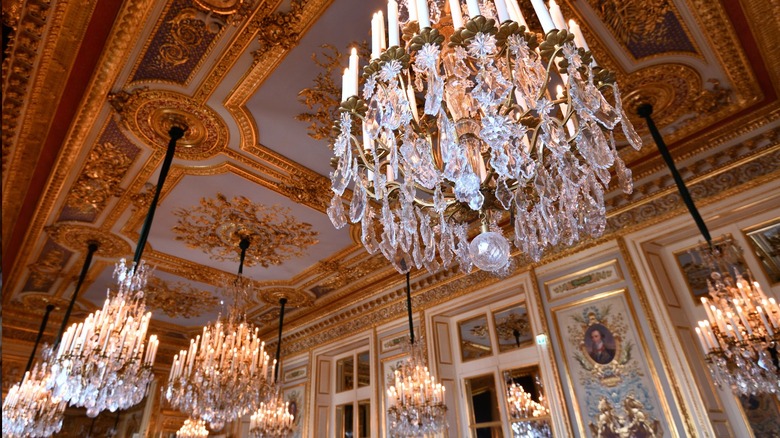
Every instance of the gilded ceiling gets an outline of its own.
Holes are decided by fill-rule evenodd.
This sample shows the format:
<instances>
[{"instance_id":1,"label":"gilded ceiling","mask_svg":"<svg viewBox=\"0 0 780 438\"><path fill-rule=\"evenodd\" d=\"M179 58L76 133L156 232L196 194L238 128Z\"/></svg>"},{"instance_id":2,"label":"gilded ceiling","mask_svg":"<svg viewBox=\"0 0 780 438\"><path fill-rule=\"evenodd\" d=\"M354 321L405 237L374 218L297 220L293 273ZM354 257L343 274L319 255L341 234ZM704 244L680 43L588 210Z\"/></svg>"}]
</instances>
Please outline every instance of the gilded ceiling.
<instances>
[{"instance_id":1,"label":"gilded ceiling","mask_svg":"<svg viewBox=\"0 0 780 438\"><path fill-rule=\"evenodd\" d=\"M3 2L3 23L12 31L3 65L3 335L27 341L47 299L61 307L70 297L90 241L101 245L78 302L78 313L93 309L104 299L115 260L131 255L151 198L172 125L183 123L190 127L179 146L159 204L145 256L159 278L150 286L155 328L170 345L158 354L165 364L189 335L220 312L220 289L237 270L237 234L253 238L244 272L255 288L250 315L272 338L279 296L290 297L288 351L298 351L403 313L399 276L381 256L369 256L360 246L360 229L334 229L325 213L330 197L327 108L335 102L333 81L350 43L367 40L371 13L385 4L380 0L350 2L345 0L277 1L142 0L71 2ZM780 165L777 89L780 64L777 2L685 0L564 0L563 13L580 21L598 63L616 72L626 104L653 103L654 116L673 152L684 158L693 193L705 203L778 176ZM607 238L668 217L680 209L680 202L650 140L642 150L620 149L637 182L633 196L609 195ZM415 273L414 288L420 305L424 307L496 280L483 272L466 277L454 270L435 274ZM515 269L522 270L527 261L518 254ZM520 5L530 11L530 0Z\"/></svg>"}]
</instances>

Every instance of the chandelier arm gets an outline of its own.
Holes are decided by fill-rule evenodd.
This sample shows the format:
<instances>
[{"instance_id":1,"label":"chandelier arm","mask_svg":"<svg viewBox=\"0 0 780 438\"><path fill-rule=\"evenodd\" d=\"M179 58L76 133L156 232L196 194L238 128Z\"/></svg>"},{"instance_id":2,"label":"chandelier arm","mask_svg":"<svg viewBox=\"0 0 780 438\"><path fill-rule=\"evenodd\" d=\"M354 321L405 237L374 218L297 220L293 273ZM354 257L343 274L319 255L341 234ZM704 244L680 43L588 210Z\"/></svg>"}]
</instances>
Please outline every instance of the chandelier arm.
<instances>
[{"instance_id":1,"label":"chandelier arm","mask_svg":"<svg viewBox=\"0 0 780 438\"><path fill-rule=\"evenodd\" d=\"M65 313L57 336L53 345L53 349L57 348L61 341L63 334L66 329L69 318L76 301L80 289L84 281L92 260L94 254L98 249L98 245L95 241L88 244L88 251L74 291Z\"/></svg>"},{"instance_id":2,"label":"chandelier arm","mask_svg":"<svg viewBox=\"0 0 780 438\"><path fill-rule=\"evenodd\" d=\"M172 126L169 131L170 140L167 147L165 158L161 167L157 185L154 196L150 204L139 238L133 260L136 267L140 262L147 241L151 226L162 189L174 157L176 142L183 137L186 128L176 126Z\"/></svg>"},{"instance_id":3,"label":"chandelier arm","mask_svg":"<svg viewBox=\"0 0 780 438\"><path fill-rule=\"evenodd\" d=\"M657 128L652 118L653 107L649 104L643 104L636 108L638 115L646 120L648 127L660 153L671 173L676 184L682 199L702 235L711 249L713 248L712 239L708 229L696 206L684 181L677 169L661 134Z\"/></svg>"},{"instance_id":4,"label":"chandelier arm","mask_svg":"<svg viewBox=\"0 0 780 438\"><path fill-rule=\"evenodd\" d=\"M48 320L50 313L54 310L55 306L52 304L47 304L45 312L36 339L34 343L33 349L27 363L23 377L31 369L36 353L38 346L46 328Z\"/></svg>"},{"instance_id":5,"label":"chandelier arm","mask_svg":"<svg viewBox=\"0 0 780 438\"><path fill-rule=\"evenodd\" d=\"M408 317L409 321L410 343L414 345L414 337L413 320L412 305L410 291L410 273L411 272L407 271L406 276L406 296Z\"/></svg>"},{"instance_id":6,"label":"chandelier arm","mask_svg":"<svg viewBox=\"0 0 780 438\"><path fill-rule=\"evenodd\" d=\"M278 334L278 340L275 358L274 378L274 382L278 382L278 375L280 363L280 358L282 339L284 315L285 306L287 302L287 298L283 297L279 299L280 307L279 329Z\"/></svg>"}]
</instances>

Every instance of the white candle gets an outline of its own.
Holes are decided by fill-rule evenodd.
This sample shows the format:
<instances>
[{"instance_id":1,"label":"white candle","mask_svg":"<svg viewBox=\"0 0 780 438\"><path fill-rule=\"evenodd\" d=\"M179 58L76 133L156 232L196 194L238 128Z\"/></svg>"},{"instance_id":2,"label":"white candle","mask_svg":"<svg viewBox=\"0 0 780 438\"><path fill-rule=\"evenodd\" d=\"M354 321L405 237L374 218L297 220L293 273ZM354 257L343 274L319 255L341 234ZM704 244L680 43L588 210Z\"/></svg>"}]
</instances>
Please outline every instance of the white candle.
<instances>
[{"instance_id":1,"label":"white candle","mask_svg":"<svg viewBox=\"0 0 780 438\"><path fill-rule=\"evenodd\" d=\"M517 2L517 0L507 0L507 4L509 8L510 17L519 24L525 26L526 30L528 29L528 25L524 18Z\"/></svg>"},{"instance_id":2,"label":"white candle","mask_svg":"<svg viewBox=\"0 0 780 438\"><path fill-rule=\"evenodd\" d=\"M756 309L762 322L765 327L769 336L771 337L775 334L774 333L763 312L760 306L757 306Z\"/></svg>"},{"instance_id":3,"label":"white candle","mask_svg":"<svg viewBox=\"0 0 780 438\"><path fill-rule=\"evenodd\" d=\"M453 22L453 26L456 30L464 27L464 23L461 9L460 4L460 0L449 0L449 4Z\"/></svg>"},{"instance_id":4,"label":"white candle","mask_svg":"<svg viewBox=\"0 0 780 438\"><path fill-rule=\"evenodd\" d=\"M531 0L532 5L537 16L542 26L544 34L546 34L551 30L555 29L555 25L553 21L549 11L545 5L543 0Z\"/></svg>"},{"instance_id":5,"label":"white candle","mask_svg":"<svg viewBox=\"0 0 780 438\"><path fill-rule=\"evenodd\" d=\"M398 5L396 0L388 0L388 43L389 47L398 46L400 45L399 31L398 12Z\"/></svg>"},{"instance_id":6,"label":"white candle","mask_svg":"<svg viewBox=\"0 0 780 438\"><path fill-rule=\"evenodd\" d=\"M715 320L711 311L709 307L708 301L705 297L701 297L700 300L707 315L708 319L708 320L712 321L716 321Z\"/></svg>"},{"instance_id":7,"label":"white candle","mask_svg":"<svg viewBox=\"0 0 780 438\"><path fill-rule=\"evenodd\" d=\"M698 336L700 343L705 354L709 352L709 349L701 330L699 327L695 327L695 330Z\"/></svg>"},{"instance_id":8,"label":"white candle","mask_svg":"<svg viewBox=\"0 0 780 438\"><path fill-rule=\"evenodd\" d=\"M417 21L418 19L416 0L407 0L407 7L409 15L409 21Z\"/></svg>"},{"instance_id":9,"label":"white candle","mask_svg":"<svg viewBox=\"0 0 780 438\"><path fill-rule=\"evenodd\" d=\"M752 335L752 330L750 325L747 320L745 315L740 306L736 306L737 313L742 323L745 327L748 334L748 335Z\"/></svg>"},{"instance_id":10,"label":"white candle","mask_svg":"<svg viewBox=\"0 0 780 438\"><path fill-rule=\"evenodd\" d=\"M384 14L382 11L378 11L377 13L379 30L378 28L380 55L387 47L386 32L385 27Z\"/></svg>"},{"instance_id":11,"label":"white candle","mask_svg":"<svg viewBox=\"0 0 780 438\"><path fill-rule=\"evenodd\" d=\"M429 10L427 0L416 0L417 6L417 12L419 25L420 29L428 28L430 27Z\"/></svg>"},{"instance_id":12,"label":"white candle","mask_svg":"<svg viewBox=\"0 0 780 438\"><path fill-rule=\"evenodd\" d=\"M359 60L356 48L352 48L351 53L349 58L350 82L350 90L352 95L358 95L358 90Z\"/></svg>"},{"instance_id":13,"label":"white candle","mask_svg":"<svg viewBox=\"0 0 780 438\"><path fill-rule=\"evenodd\" d=\"M568 30L565 19L564 18L562 12L560 8L557 4L555 0L549 0L549 8L552 19L557 29L564 29Z\"/></svg>"},{"instance_id":14,"label":"white candle","mask_svg":"<svg viewBox=\"0 0 780 438\"><path fill-rule=\"evenodd\" d=\"M348 94L349 92L349 68L345 68L344 72L342 76L342 96L341 98L342 102L346 101L350 95Z\"/></svg>"},{"instance_id":15,"label":"white candle","mask_svg":"<svg viewBox=\"0 0 780 438\"><path fill-rule=\"evenodd\" d=\"M502 23L509 20L509 16L507 6L505 0L494 0L495 5L500 23Z\"/></svg>"},{"instance_id":16,"label":"white candle","mask_svg":"<svg viewBox=\"0 0 780 438\"><path fill-rule=\"evenodd\" d=\"M467 7L470 20L471 19L475 18L476 16L481 15L479 7L478 0L467 0Z\"/></svg>"},{"instance_id":17,"label":"white candle","mask_svg":"<svg viewBox=\"0 0 780 438\"><path fill-rule=\"evenodd\" d=\"M372 48L371 60L378 59L380 54L379 25L377 12L372 16L371 26Z\"/></svg>"}]
</instances>

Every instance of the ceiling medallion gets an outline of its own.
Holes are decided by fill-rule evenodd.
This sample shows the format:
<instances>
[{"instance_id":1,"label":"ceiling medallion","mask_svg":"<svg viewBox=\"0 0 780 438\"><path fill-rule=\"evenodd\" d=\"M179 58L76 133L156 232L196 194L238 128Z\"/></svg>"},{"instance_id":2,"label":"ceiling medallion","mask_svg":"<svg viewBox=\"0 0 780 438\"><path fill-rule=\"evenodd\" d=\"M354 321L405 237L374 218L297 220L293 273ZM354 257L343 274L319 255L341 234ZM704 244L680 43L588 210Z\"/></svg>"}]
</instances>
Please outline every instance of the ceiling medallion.
<instances>
[{"instance_id":1,"label":"ceiling medallion","mask_svg":"<svg viewBox=\"0 0 780 438\"><path fill-rule=\"evenodd\" d=\"M162 149L166 148L169 140L168 133L172 126L187 126L186 131L178 143L181 147L176 149L176 157L189 160L201 160L214 156L227 146L229 136L226 124L214 110L182 94L170 91L141 88L130 92L122 91L109 95L109 102L119 114L121 120L127 128L144 140Z\"/></svg>"},{"instance_id":2,"label":"ceiling medallion","mask_svg":"<svg viewBox=\"0 0 780 438\"><path fill-rule=\"evenodd\" d=\"M94 242L98 243L98 248L95 254L97 256L107 258L117 258L128 255L132 252L130 245L124 240L112 233L96 228L84 225L71 223L57 223L52 225L45 227L45 231L54 242L72 251L80 251L88 246L89 242Z\"/></svg>"},{"instance_id":3,"label":"ceiling medallion","mask_svg":"<svg viewBox=\"0 0 780 438\"><path fill-rule=\"evenodd\" d=\"M199 206L179 209L173 213L180 218L173 230L177 239L185 242L189 247L204 250L213 260L226 261L239 261L238 241L247 237L252 243L247 252L245 264L249 266L260 265L264 267L281 264L287 260L303 256L305 249L317 243L317 232L312 230L310 224L297 221L288 208L276 205L271 206L255 203L242 195L229 200L220 192L214 199L202 198Z\"/></svg>"},{"instance_id":4,"label":"ceiling medallion","mask_svg":"<svg viewBox=\"0 0 780 438\"><path fill-rule=\"evenodd\" d=\"M287 287L276 287L258 291L258 297L265 303L273 306L278 305L280 299L285 298L287 301L287 305L291 307L307 307L313 304L315 297L313 293L303 290Z\"/></svg>"},{"instance_id":5,"label":"ceiling medallion","mask_svg":"<svg viewBox=\"0 0 780 438\"><path fill-rule=\"evenodd\" d=\"M146 301L149 308L162 310L169 317L179 317L190 318L197 317L208 311L217 307L220 303L220 298L208 291L197 289L188 284L181 282L169 282L162 280L157 277L151 277L148 282L145 291Z\"/></svg>"},{"instance_id":6,"label":"ceiling medallion","mask_svg":"<svg viewBox=\"0 0 780 438\"><path fill-rule=\"evenodd\" d=\"M19 307L25 311L36 314L43 314L46 306L50 304L55 306L53 313L57 314L59 313L68 307L68 300L50 295L45 293L40 293L32 292L30 293L24 293L14 299L14 305Z\"/></svg>"}]
</instances>

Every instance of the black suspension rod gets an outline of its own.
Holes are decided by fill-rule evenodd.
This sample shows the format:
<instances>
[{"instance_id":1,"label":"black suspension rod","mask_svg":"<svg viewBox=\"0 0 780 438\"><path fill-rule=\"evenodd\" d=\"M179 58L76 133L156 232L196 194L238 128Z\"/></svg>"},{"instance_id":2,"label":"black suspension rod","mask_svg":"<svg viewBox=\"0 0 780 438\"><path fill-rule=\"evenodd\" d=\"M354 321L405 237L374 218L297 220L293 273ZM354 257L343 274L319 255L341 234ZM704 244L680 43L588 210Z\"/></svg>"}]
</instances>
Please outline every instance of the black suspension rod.
<instances>
[{"instance_id":1,"label":"black suspension rod","mask_svg":"<svg viewBox=\"0 0 780 438\"><path fill-rule=\"evenodd\" d=\"M37 350L39 344L41 340L45 330L48 320L50 313L54 310L55 306L51 304L48 304L45 311L38 334L35 341L32 352L30 356L25 370L25 375L31 369Z\"/></svg>"},{"instance_id":2,"label":"black suspension rod","mask_svg":"<svg viewBox=\"0 0 780 438\"><path fill-rule=\"evenodd\" d=\"M650 132L656 144L659 151L671 173L676 184L682 199L689 211L700 232L710 247L712 247L712 239L708 229L696 206L684 181L678 171L666 145L651 116L653 111L652 105L648 104L643 104L637 107L637 111L638 115L646 120Z\"/></svg>"},{"instance_id":3,"label":"black suspension rod","mask_svg":"<svg viewBox=\"0 0 780 438\"><path fill-rule=\"evenodd\" d=\"M140 234L133 260L136 266L140 263L141 258L144 251L156 209L162 189L173 160L175 152L176 142L183 137L185 131L182 127L176 126L172 126L169 131L170 140L167 147L166 154L160 172L158 179L158 183Z\"/></svg>"},{"instance_id":4,"label":"black suspension rod","mask_svg":"<svg viewBox=\"0 0 780 438\"><path fill-rule=\"evenodd\" d=\"M279 329L278 334L278 340L275 358L276 360L274 372L274 382L278 381L278 375L280 363L280 358L282 339L282 332L283 328L284 314L285 306L287 302L287 298L282 297L279 301L280 305Z\"/></svg>"},{"instance_id":5,"label":"black suspension rod","mask_svg":"<svg viewBox=\"0 0 780 438\"><path fill-rule=\"evenodd\" d=\"M243 274L243 269L247 250L250 245L250 239L245 237L240 240L239 246L241 250L240 257L240 263L238 272L239 276Z\"/></svg>"},{"instance_id":6,"label":"black suspension rod","mask_svg":"<svg viewBox=\"0 0 780 438\"><path fill-rule=\"evenodd\" d=\"M54 349L58 346L66 329L73 307L74 308L81 286L82 286L89 268L91 264L93 256L98 249L98 244L94 242L90 242L88 245L88 251L74 291L63 318L60 328L53 346Z\"/></svg>"},{"instance_id":7,"label":"black suspension rod","mask_svg":"<svg viewBox=\"0 0 780 438\"><path fill-rule=\"evenodd\" d=\"M406 296L408 317L409 321L410 341L411 344L414 344L414 337L413 320L412 305L410 291L410 272L406 272Z\"/></svg>"}]
</instances>

